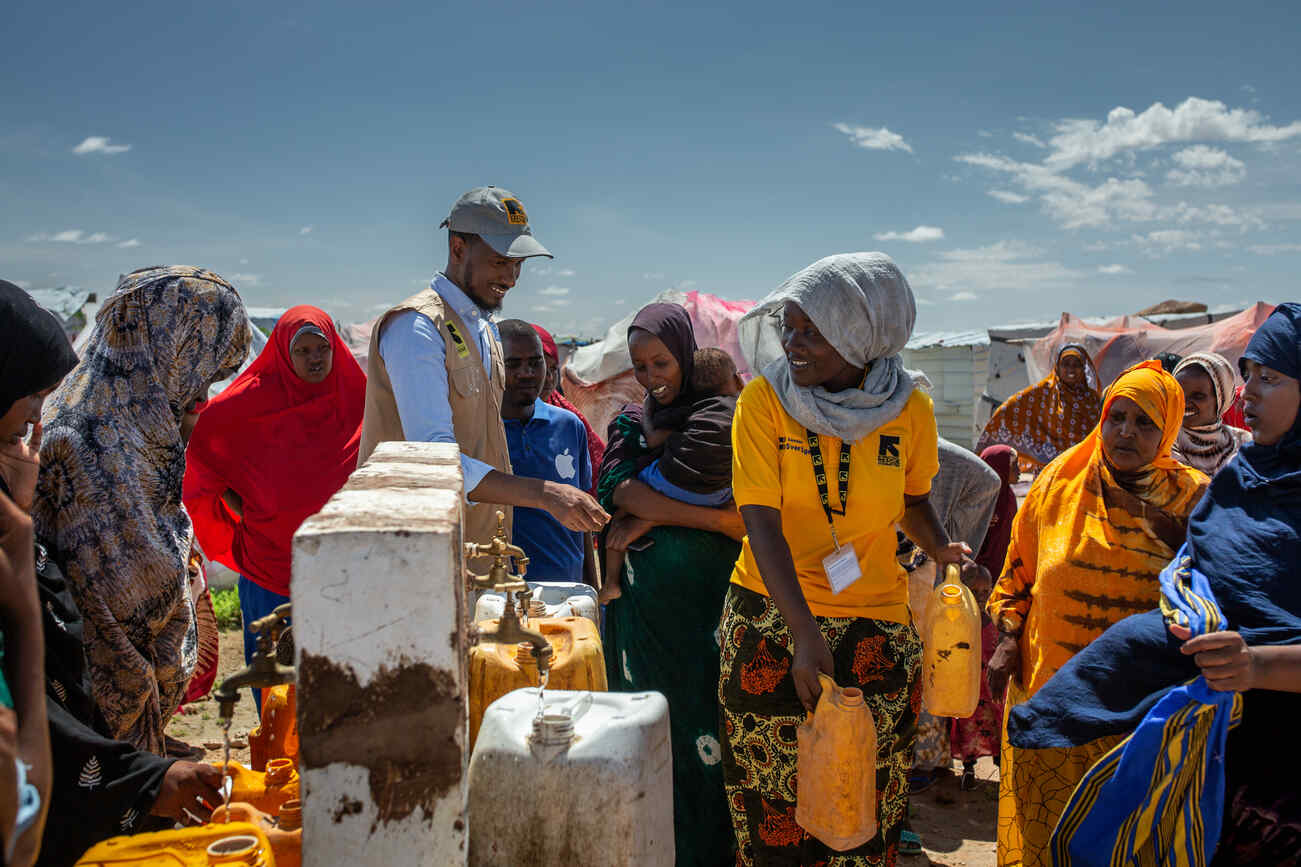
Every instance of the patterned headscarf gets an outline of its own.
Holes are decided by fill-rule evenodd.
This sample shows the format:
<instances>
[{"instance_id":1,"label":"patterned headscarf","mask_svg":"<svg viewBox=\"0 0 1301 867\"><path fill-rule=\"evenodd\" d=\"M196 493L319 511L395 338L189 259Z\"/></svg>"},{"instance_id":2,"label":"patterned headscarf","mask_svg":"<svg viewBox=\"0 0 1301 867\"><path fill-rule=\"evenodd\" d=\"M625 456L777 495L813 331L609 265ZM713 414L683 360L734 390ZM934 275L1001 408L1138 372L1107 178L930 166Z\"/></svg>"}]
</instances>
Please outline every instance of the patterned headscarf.
<instances>
[{"instance_id":1,"label":"patterned headscarf","mask_svg":"<svg viewBox=\"0 0 1301 867\"><path fill-rule=\"evenodd\" d=\"M246 358L251 340L250 324L236 290L220 276L196 267L154 267L126 275L102 308L84 358L51 397L44 412L45 432L33 518L38 535L51 546L85 620L84 640L95 700L114 738L161 755L165 722L179 703L196 662L197 642L186 568L191 542L191 523L180 503L185 460L179 424L185 411L206 395L210 384L231 375Z\"/></svg>"},{"instance_id":2,"label":"patterned headscarf","mask_svg":"<svg viewBox=\"0 0 1301 867\"><path fill-rule=\"evenodd\" d=\"M1235 397L1235 374L1228 360L1215 352L1196 352L1184 357L1174 369L1176 378L1183 370L1196 369L1204 373L1211 381L1216 401L1213 420L1210 424L1198 426L1184 426L1179 433L1173 452L1175 458L1212 476L1236 454L1242 444L1251 438L1246 431L1233 428L1223 422L1222 417Z\"/></svg>"},{"instance_id":3,"label":"patterned headscarf","mask_svg":"<svg viewBox=\"0 0 1301 867\"><path fill-rule=\"evenodd\" d=\"M1098 422L1101 410L1101 401L1098 391L1098 376L1092 361L1083 347L1067 343L1059 352L1052 371L1045 379L1014 394L995 410L976 444L978 453L993 444L1008 444L1017 450L1023 470L1038 471L1064 451L1083 440ZM1085 382L1072 386L1062 382L1057 372L1061 359L1068 355L1078 355L1085 365Z\"/></svg>"}]
</instances>

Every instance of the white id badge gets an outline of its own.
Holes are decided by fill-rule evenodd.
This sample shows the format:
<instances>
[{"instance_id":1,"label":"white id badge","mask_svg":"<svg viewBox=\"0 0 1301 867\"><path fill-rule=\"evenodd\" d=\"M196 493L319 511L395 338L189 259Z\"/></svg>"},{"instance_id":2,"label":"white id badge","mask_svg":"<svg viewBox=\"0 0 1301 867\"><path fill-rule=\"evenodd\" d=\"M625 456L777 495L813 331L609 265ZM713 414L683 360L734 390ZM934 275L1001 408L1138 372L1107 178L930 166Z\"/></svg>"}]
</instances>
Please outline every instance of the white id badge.
<instances>
[{"instance_id":1,"label":"white id badge","mask_svg":"<svg viewBox=\"0 0 1301 867\"><path fill-rule=\"evenodd\" d=\"M833 593L837 594L847 588L861 577L861 570L853 546L851 545L836 550L831 554L823 558L822 564Z\"/></svg>"}]
</instances>

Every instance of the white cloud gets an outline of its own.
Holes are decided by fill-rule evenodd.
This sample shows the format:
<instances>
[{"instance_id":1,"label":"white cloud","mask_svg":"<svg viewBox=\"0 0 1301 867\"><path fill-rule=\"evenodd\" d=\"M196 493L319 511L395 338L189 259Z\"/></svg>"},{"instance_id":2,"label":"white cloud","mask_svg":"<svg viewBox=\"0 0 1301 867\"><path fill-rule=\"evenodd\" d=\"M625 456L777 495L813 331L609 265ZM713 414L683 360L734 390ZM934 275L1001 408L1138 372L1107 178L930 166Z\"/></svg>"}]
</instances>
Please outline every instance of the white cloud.
<instances>
[{"instance_id":1,"label":"white cloud","mask_svg":"<svg viewBox=\"0 0 1301 867\"><path fill-rule=\"evenodd\" d=\"M1192 251L1197 251L1202 249L1201 237L1192 231L1177 229L1153 231L1145 234L1136 234L1132 236L1132 241L1150 255L1157 256L1181 250Z\"/></svg>"},{"instance_id":2,"label":"white cloud","mask_svg":"<svg viewBox=\"0 0 1301 867\"><path fill-rule=\"evenodd\" d=\"M963 302L976 300L980 297L976 293L968 291L960 291L953 294L949 297L949 300L955 302Z\"/></svg>"},{"instance_id":3,"label":"white cloud","mask_svg":"<svg viewBox=\"0 0 1301 867\"><path fill-rule=\"evenodd\" d=\"M945 237L942 228L923 225L919 225L915 228L906 232L890 231L875 234L873 239L881 241L900 241L916 243L941 240Z\"/></svg>"},{"instance_id":4,"label":"white cloud","mask_svg":"<svg viewBox=\"0 0 1301 867\"><path fill-rule=\"evenodd\" d=\"M569 288L552 285L540 290L539 294L543 296L560 297L569 295L571 291Z\"/></svg>"},{"instance_id":5,"label":"white cloud","mask_svg":"<svg viewBox=\"0 0 1301 867\"><path fill-rule=\"evenodd\" d=\"M1245 163L1233 157L1223 150L1202 145L1197 145L1174 153L1172 157L1177 166L1167 172L1166 179L1175 186L1216 187L1234 184L1243 180L1246 175Z\"/></svg>"},{"instance_id":6,"label":"white cloud","mask_svg":"<svg viewBox=\"0 0 1301 867\"><path fill-rule=\"evenodd\" d=\"M1120 180L1112 177L1096 187L1071 179L1042 164L1021 162L992 153L960 154L954 159L968 164L1006 173L1029 192L1038 194L1044 211L1064 228L1108 225L1113 219L1150 220L1157 217L1157 206L1151 201L1152 191L1146 183L1139 179Z\"/></svg>"},{"instance_id":7,"label":"white cloud","mask_svg":"<svg viewBox=\"0 0 1301 867\"><path fill-rule=\"evenodd\" d=\"M667 276L661 272L647 272L642 275L643 279L650 280L664 280Z\"/></svg>"},{"instance_id":8,"label":"white cloud","mask_svg":"<svg viewBox=\"0 0 1301 867\"><path fill-rule=\"evenodd\" d=\"M18 280L13 280L12 283L25 291L30 290L32 284L28 281Z\"/></svg>"},{"instance_id":9,"label":"white cloud","mask_svg":"<svg viewBox=\"0 0 1301 867\"><path fill-rule=\"evenodd\" d=\"M30 243L60 243L83 244L97 244L106 243L116 240L108 234L101 232L87 233L83 230L77 229L71 229L53 233L41 233L28 236L26 240Z\"/></svg>"},{"instance_id":10,"label":"white cloud","mask_svg":"<svg viewBox=\"0 0 1301 867\"><path fill-rule=\"evenodd\" d=\"M1249 246L1247 249L1251 252L1258 255L1276 255L1288 253L1301 253L1301 244L1293 243L1282 243L1280 244L1258 245Z\"/></svg>"},{"instance_id":11,"label":"white cloud","mask_svg":"<svg viewBox=\"0 0 1301 867\"><path fill-rule=\"evenodd\" d=\"M992 189L987 191L987 194L999 201L1010 204L1023 204L1031 199L1027 196L1015 193L1010 191Z\"/></svg>"},{"instance_id":12,"label":"white cloud","mask_svg":"<svg viewBox=\"0 0 1301 867\"><path fill-rule=\"evenodd\" d=\"M571 277L576 275L576 272L572 269L568 268L564 268L555 272L557 277Z\"/></svg>"},{"instance_id":13,"label":"white cloud","mask_svg":"<svg viewBox=\"0 0 1301 867\"><path fill-rule=\"evenodd\" d=\"M132 238L121 242L116 245L118 248L127 249L135 248L141 246L141 242L137 238Z\"/></svg>"},{"instance_id":14,"label":"white cloud","mask_svg":"<svg viewBox=\"0 0 1301 867\"><path fill-rule=\"evenodd\" d=\"M1045 149L1049 146L1036 136L1030 134L1019 132L1013 132L1014 139L1041 149Z\"/></svg>"},{"instance_id":15,"label":"white cloud","mask_svg":"<svg viewBox=\"0 0 1301 867\"><path fill-rule=\"evenodd\" d=\"M991 131L983 129L977 130L977 135L983 138L990 138L994 135Z\"/></svg>"},{"instance_id":16,"label":"white cloud","mask_svg":"<svg viewBox=\"0 0 1301 867\"><path fill-rule=\"evenodd\" d=\"M1098 273L1106 275L1117 275L1132 274L1133 270L1127 266L1122 264L1111 264L1098 267Z\"/></svg>"},{"instance_id":17,"label":"white cloud","mask_svg":"<svg viewBox=\"0 0 1301 867\"><path fill-rule=\"evenodd\" d=\"M1084 244L1082 249L1089 252L1098 252L1105 251L1110 246L1105 242L1101 241L1097 241Z\"/></svg>"},{"instance_id":18,"label":"white cloud","mask_svg":"<svg viewBox=\"0 0 1301 867\"><path fill-rule=\"evenodd\" d=\"M899 150L911 153L912 148L901 135L890 131L887 127L873 128L842 123L836 123L832 126L838 131L848 136L855 145L861 148L872 150Z\"/></svg>"},{"instance_id":19,"label":"white cloud","mask_svg":"<svg viewBox=\"0 0 1301 867\"><path fill-rule=\"evenodd\" d=\"M300 227L299 234L300 236L304 236L309 234L313 231L314 227L310 225Z\"/></svg>"},{"instance_id":20,"label":"white cloud","mask_svg":"<svg viewBox=\"0 0 1301 867\"><path fill-rule=\"evenodd\" d=\"M262 275L254 273L232 273L225 276L230 280L230 282L238 287L241 284L248 287L254 287L260 285L262 279Z\"/></svg>"},{"instance_id":21,"label":"white cloud","mask_svg":"<svg viewBox=\"0 0 1301 867\"><path fill-rule=\"evenodd\" d=\"M934 306L935 302L923 297L916 297L915 299L917 306L922 307L927 307Z\"/></svg>"},{"instance_id":22,"label":"white cloud","mask_svg":"<svg viewBox=\"0 0 1301 867\"><path fill-rule=\"evenodd\" d=\"M1059 262L1041 260L1042 251L1021 241L1007 240L983 247L953 249L940 253L939 259L909 271L909 283L919 289L954 292L987 292L1060 288L1073 285L1080 274Z\"/></svg>"},{"instance_id":23,"label":"white cloud","mask_svg":"<svg viewBox=\"0 0 1301 867\"><path fill-rule=\"evenodd\" d=\"M1044 160L1047 166L1063 170L1082 163L1093 165L1125 152L1144 150L1171 143L1205 141L1266 143L1281 141L1301 135L1301 121L1295 121L1285 126L1270 125L1258 111L1250 109L1229 109L1223 102L1190 97L1171 110L1159 101L1139 114L1124 106L1112 109L1102 124L1090 119L1064 120L1057 124L1057 133L1049 142L1054 151Z\"/></svg>"},{"instance_id":24,"label":"white cloud","mask_svg":"<svg viewBox=\"0 0 1301 867\"><path fill-rule=\"evenodd\" d=\"M247 265L250 261L246 258L242 258L238 261L240 265Z\"/></svg>"},{"instance_id":25,"label":"white cloud","mask_svg":"<svg viewBox=\"0 0 1301 867\"><path fill-rule=\"evenodd\" d=\"M75 154L82 155L101 153L108 155L119 154L130 150L132 146L111 144L111 139L107 137L91 136L86 138L71 151Z\"/></svg>"}]
</instances>

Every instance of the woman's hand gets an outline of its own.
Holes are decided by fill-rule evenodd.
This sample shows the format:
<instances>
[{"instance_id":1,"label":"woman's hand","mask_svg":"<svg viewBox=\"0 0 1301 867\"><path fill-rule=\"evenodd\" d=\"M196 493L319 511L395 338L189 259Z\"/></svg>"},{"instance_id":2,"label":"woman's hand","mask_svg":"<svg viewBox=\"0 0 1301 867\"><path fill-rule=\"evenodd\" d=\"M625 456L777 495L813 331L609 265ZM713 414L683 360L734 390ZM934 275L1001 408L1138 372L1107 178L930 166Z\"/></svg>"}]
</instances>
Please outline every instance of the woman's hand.
<instances>
[{"instance_id":1,"label":"woman's hand","mask_svg":"<svg viewBox=\"0 0 1301 867\"><path fill-rule=\"evenodd\" d=\"M734 501L730 501L718 509L718 526L717 531L739 542L743 540L747 532L744 520L737 509Z\"/></svg>"},{"instance_id":2,"label":"woman's hand","mask_svg":"<svg viewBox=\"0 0 1301 867\"><path fill-rule=\"evenodd\" d=\"M34 498L40 463L39 453L43 436L43 426L38 422L33 425L29 439L12 444L6 442L0 446L0 473L4 478L9 488L15 503L25 512L31 513L34 502Z\"/></svg>"},{"instance_id":3,"label":"woman's hand","mask_svg":"<svg viewBox=\"0 0 1301 867\"><path fill-rule=\"evenodd\" d=\"M791 673L800 701L808 712L813 713L822 690L818 677L820 672L834 677L834 660L826 641L814 623L798 634L793 632L795 650Z\"/></svg>"},{"instance_id":4,"label":"woman's hand","mask_svg":"<svg viewBox=\"0 0 1301 867\"><path fill-rule=\"evenodd\" d=\"M996 700L1004 695L1010 678L1016 673L1020 666L1019 637L1003 633L1000 638L988 665L987 674L987 681L992 694Z\"/></svg>"},{"instance_id":5,"label":"woman's hand","mask_svg":"<svg viewBox=\"0 0 1301 867\"><path fill-rule=\"evenodd\" d=\"M648 533L658 525L654 522L631 514L625 514L611 522L606 538L606 547L616 551L626 551L629 545Z\"/></svg>"},{"instance_id":6,"label":"woman's hand","mask_svg":"<svg viewBox=\"0 0 1301 867\"><path fill-rule=\"evenodd\" d=\"M1246 691L1256 686L1258 667L1252 650L1237 631L1223 631L1206 634L1186 640L1180 649L1183 654L1192 655L1208 685L1216 691ZM1191 633L1186 627L1172 625L1168 628L1176 637L1185 638Z\"/></svg>"},{"instance_id":7,"label":"woman's hand","mask_svg":"<svg viewBox=\"0 0 1301 867\"><path fill-rule=\"evenodd\" d=\"M222 783L222 771L214 765L184 761L176 761L169 767L162 782L158 796L151 811L152 815L171 819L184 825L201 824L210 818L212 810L224 800L218 788Z\"/></svg>"},{"instance_id":8,"label":"woman's hand","mask_svg":"<svg viewBox=\"0 0 1301 867\"><path fill-rule=\"evenodd\" d=\"M937 568L942 573L945 566L951 564L962 566L970 559L971 549L965 542L950 542L936 549L931 555L937 564Z\"/></svg>"}]
</instances>

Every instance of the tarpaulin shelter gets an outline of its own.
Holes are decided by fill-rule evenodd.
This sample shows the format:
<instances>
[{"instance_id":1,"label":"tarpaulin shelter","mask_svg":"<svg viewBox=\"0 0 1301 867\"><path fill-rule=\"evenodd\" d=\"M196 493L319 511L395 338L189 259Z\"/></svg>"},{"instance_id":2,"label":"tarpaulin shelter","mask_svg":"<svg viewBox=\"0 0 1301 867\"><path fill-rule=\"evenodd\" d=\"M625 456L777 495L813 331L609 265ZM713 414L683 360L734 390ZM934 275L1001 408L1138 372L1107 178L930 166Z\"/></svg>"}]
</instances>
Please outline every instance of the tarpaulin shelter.
<instances>
[{"instance_id":1,"label":"tarpaulin shelter","mask_svg":"<svg viewBox=\"0 0 1301 867\"><path fill-rule=\"evenodd\" d=\"M1068 343L1078 343L1085 347L1094 361L1101 383L1105 387L1131 365L1164 352L1186 355L1195 351L1214 351L1226 357L1235 368L1253 333L1274 310L1274 305L1258 302L1239 313L1209 324L1177 329L1167 329L1136 316L1122 316L1102 323L1085 321L1068 313L1063 314L1057 328L1035 342L1025 357L1030 383L1039 381L1050 371L1058 349Z\"/></svg>"},{"instance_id":2,"label":"tarpaulin shelter","mask_svg":"<svg viewBox=\"0 0 1301 867\"><path fill-rule=\"evenodd\" d=\"M642 399L644 392L634 379L627 343L627 330L638 311L633 311L608 329L603 339L575 350L564 368L562 385L565 396L575 405L598 433L604 434L610 422L625 404ZM731 355L746 381L753 375L742 356L735 326L742 315L754 306L754 301L731 301L698 291L666 290L651 301L679 304L687 310L691 318L698 346L721 348Z\"/></svg>"}]
</instances>

